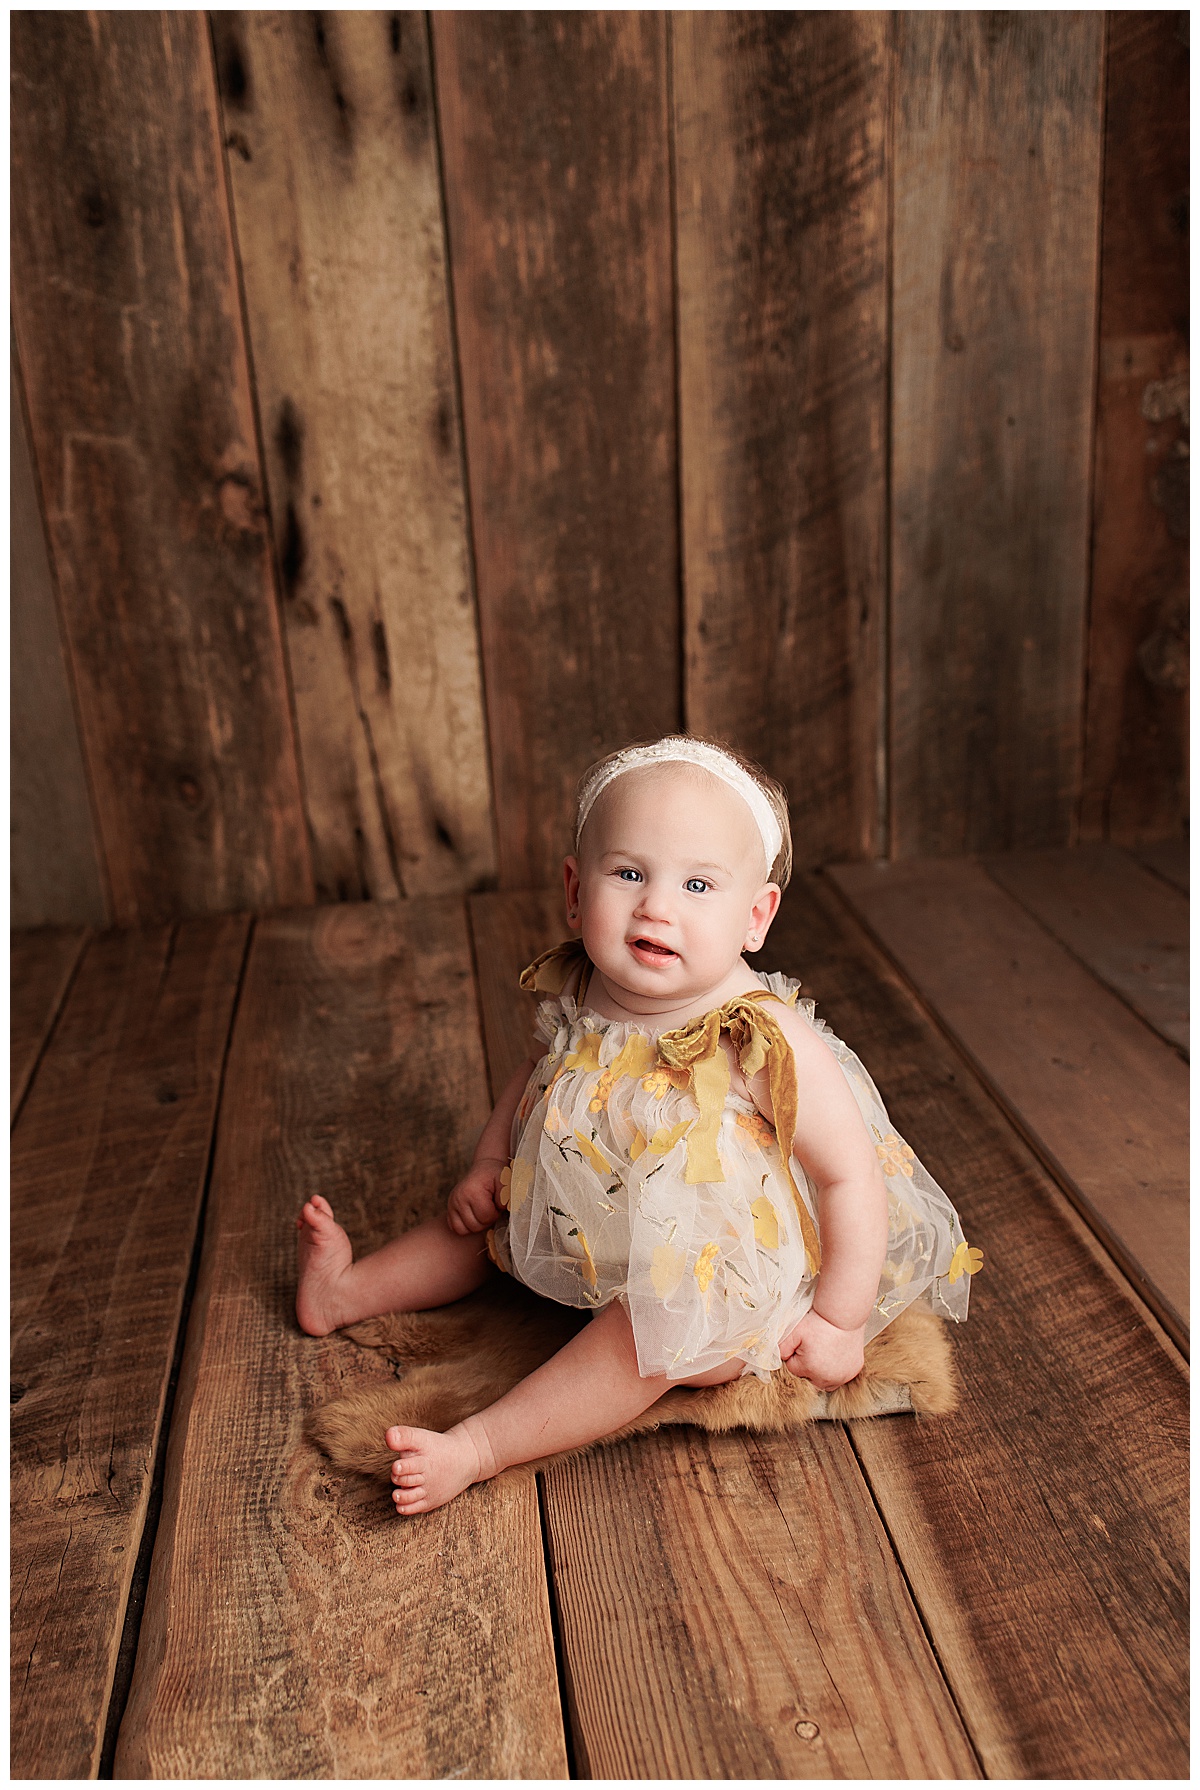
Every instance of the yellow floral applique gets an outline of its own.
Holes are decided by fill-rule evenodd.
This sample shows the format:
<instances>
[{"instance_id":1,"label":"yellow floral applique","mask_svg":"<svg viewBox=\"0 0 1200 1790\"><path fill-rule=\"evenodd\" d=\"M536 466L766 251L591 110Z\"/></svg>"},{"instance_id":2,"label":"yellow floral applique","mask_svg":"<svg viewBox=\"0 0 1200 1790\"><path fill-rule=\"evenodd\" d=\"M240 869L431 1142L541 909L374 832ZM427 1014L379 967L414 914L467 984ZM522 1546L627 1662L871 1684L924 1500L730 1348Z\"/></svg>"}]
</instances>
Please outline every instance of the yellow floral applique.
<instances>
[{"instance_id":1,"label":"yellow floral applique","mask_svg":"<svg viewBox=\"0 0 1200 1790\"><path fill-rule=\"evenodd\" d=\"M761 1195L753 1203L750 1209L754 1224L754 1233L756 1241L766 1248L776 1250L779 1246L779 1228L778 1215L772 1203L765 1195Z\"/></svg>"},{"instance_id":2,"label":"yellow floral applique","mask_svg":"<svg viewBox=\"0 0 1200 1790\"><path fill-rule=\"evenodd\" d=\"M548 1133L566 1130L566 1120L560 1108L556 1106L548 1106L545 1116L543 1129Z\"/></svg>"},{"instance_id":3,"label":"yellow floral applique","mask_svg":"<svg viewBox=\"0 0 1200 1790\"><path fill-rule=\"evenodd\" d=\"M884 1264L880 1278L891 1283L896 1290L901 1289L911 1281L914 1271L914 1263L910 1260L906 1260L898 1264L887 1259Z\"/></svg>"},{"instance_id":4,"label":"yellow floral applique","mask_svg":"<svg viewBox=\"0 0 1200 1790\"><path fill-rule=\"evenodd\" d=\"M586 1159L599 1175L607 1179L611 1179L613 1171L611 1166L592 1140L576 1129L573 1134Z\"/></svg>"},{"instance_id":5,"label":"yellow floral applique","mask_svg":"<svg viewBox=\"0 0 1200 1790\"><path fill-rule=\"evenodd\" d=\"M567 1054L564 1059L564 1068L599 1072L601 1067L599 1060L599 1053L603 1040L603 1034L589 1032L584 1034L576 1050Z\"/></svg>"},{"instance_id":6,"label":"yellow floral applique","mask_svg":"<svg viewBox=\"0 0 1200 1790\"><path fill-rule=\"evenodd\" d=\"M648 1147L651 1153L661 1157L666 1155L684 1135L692 1124L692 1119L684 1119L672 1128L660 1127L649 1141Z\"/></svg>"},{"instance_id":7,"label":"yellow floral applique","mask_svg":"<svg viewBox=\"0 0 1200 1790\"><path fill-rule=\"evenodd\" d=\"M761 1150L777 1142L775 1130L763 1116L756 1111L752 1114L737 1112L736 1117L736 1125L744 1133L751 1144Z\"/></svg>"},{"instance_id":8,"label":"yellow floral applique","mask_svg":"<svg viewBox=\"0 0 1200 1790\"><path fill-rule=\"evenodd\" d=\"M601 1074L593 1089L592 1096L589 1102L589 1112L596 1113L606 1110L615 1077L611 1067Z\"/></svg>"},{"instance_id":9,"label":"yellow floral applique","mask_svg":"<svg viewBox=\"0 0 1200 1790\"><path fill-rule=\"evenodd\" d=\"M668 1243L655 1247L651 1257L650 1270L651 1284L656 1295L664 1301L674 1293L681 1281L686 1260L684 1253Z\"/></svg>"},{"instance_id":10,"label":"yellow floral applique","mask_svg":"<svg viewBox=\"0 0 1200 1790\"><path fill-rule=\"evenodd\" d=\"M529 1193L533 1178L533 1165L527 1160L519 1158L501 1171L500 1203L513 1214L519 1211Z\"/></svg>"},{"instance_id":11,"label":"yellow floral applique","mask_svg":"<svg viewBox=\"0 0 1200 1790\"><path fill-rule=\"evenodd\" d=\"M983 1264L983 1253L980 1248L968 1246L964 1240L957 1246L948 1271L947 1278L952 1283L956 1282L964 1273L970 1276L980 1271Z\"/></svg>"},{"instance_id":12,"label":"yellow floral applique","mask_svg":"<svg viewBox=\"0 0 1200 1790\"><path fill-rule=\"evenodd\" d=\"M682 1091L690 1086L690 1072L686 1069L673 1069L661 1064L642 1079L642 1088L653 1096L661 1098L672 1088Z\"/></svg>"},{"instance_id":13,"label":"yellow floral applique","mask_svg":"<svg viewBox=\"0 0 1200 1790\"><path fill-rule=\"evenodd\" d=\"M614 1080L623 1076L635 1078L644 1077L652 1071L657 1061L657 1051L653 1042L642 1033L635 1032L630 1035L609 1067Z\"/></svg>"},{"instance_id":14,"label":"yellow floral applique","mask_svg":"<svg viewBox=\"0 0 1200 1790\"><path fill-rule=\"evenodd\" d=\"M716 1264L719 1254L718 1244L710 1242L705 1245L697 1259L693 1272L696 1281L701 1293L706 1293L714 1277Z\"/></svg>"},{"instance_id":15,"label":"yellow floral applique","mask_svg":"<svg viewBox=\"0 0 1200 1790\"><path fill-rule=\"evenodd\" d=\"M630 1157L632 1161L637 1161L647 1148L647 1140L640 1129L636 1129L633 1141L630 1147Z\"/></svg>"},{"instance_id":16,"label":"yellow floral applique","mask_svg":"<svg viewBox=\"0 0 1200 1790\"><path fill-rule=\"evenodd\" d=\"M598 1287L598 1275L590 1247L584 1234L581 1230L576 1230L574 1234L583 1253L582 1274L585 1283L594 1293Z\"/></svg>"},{"instance_id":17,"label":"yellow floral applique","mask_svg":"<svg viewBox=\"0 0 1200 1790\"><path fill-rule=\"evenodd\" d=\"M914 1172L913 1165L915 1158L915 1152L893 1132L889 1132L882 1142L876 1145L876 1153L882 1165L885 1176L892 1177L899 1174L912 1178Z\"/></svg>"}]
</instances>

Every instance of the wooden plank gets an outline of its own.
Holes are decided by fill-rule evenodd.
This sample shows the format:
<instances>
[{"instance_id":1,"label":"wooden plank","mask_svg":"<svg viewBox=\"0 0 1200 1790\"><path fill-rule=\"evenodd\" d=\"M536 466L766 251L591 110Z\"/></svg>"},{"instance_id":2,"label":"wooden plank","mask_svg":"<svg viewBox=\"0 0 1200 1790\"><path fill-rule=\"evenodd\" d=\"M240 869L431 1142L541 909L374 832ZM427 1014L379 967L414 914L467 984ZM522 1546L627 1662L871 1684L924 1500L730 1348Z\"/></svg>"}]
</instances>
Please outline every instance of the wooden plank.
<instances>
[{"instance_id":1,"label":"wooden plank","mask_svg":"<svg viewBox=\"0 0 1200 1790\"><path fill-rule=\"evenodd\" d=\"M577 1770L601 1778L972 1777L978 1770L841 1426L820 1425L805 1435L762 1437L660 1433L554 1467L546 1476L546 1517L571 1705ZM525 1050L532 1003L515 989L518 969L557 934L558 897L536 893L474 897L470 906L494 1085Z\"/></svg>"},{"instance_id":2,"label":"wooden plank","mask_svg":"<svg viewBox=\"0 0 1200 1790\"><path fill-rule=\"evenodd\" d=\"M1187 1053L1189 1014L1188 941L1188 901L1119 849L1097 844L1044 853L1018 853L984 858L990 876L1010 893L1099 978L1168 1041Z\"/></svg>"},{"instance_id":3,"label":"wooden plank","mask_svg":"<svg viewBox=\"0 0 1200 1790\"><path fill-rule=\"evenodd\" d=\"M495 868L478 641L469 558L427 26L420 12L213 12L226 144L264 445L318 899L388 898L477 887Z\"/></svg>"},{"instance_id":4,"label":"wooden plank","mask_svg":"<svg viewBox=\"0 0 1200 1790\"><path fill-rule=\"evenodd\" d=\"M898 12L895 148L890 684L891 856L934 855L1069 843L1078 799L1087 589L1101 133L1102 14L1094 12L923 12Z\"/></svg>"},{"instance_id":5,"label":"wooden plank","mask_svg":"<svg viewBox=\"0 0 1200 1790\"><path fill-rule=\"evenodd\" d=\"M1188 839L1178 838L1143 845L1135 849L1134 856L1161 878L1179 889L1186 895L1190 893L1190 862Z\"/></svg>"},{"instance_id":6,"label":"wooden plank","mask_svg":"<svg viewBox=\"0 0 1200 1790\"><path fill-rule=\"evenodd\" d=\"M29 444L19 367L14 346L10 348L10 925L21 928L67 924L102 925L106 917L102 880L76 718L59 626L57 604Z\"/></svg>"},{"instance_id":7,"label":"wooden plank","mask_svg":"<svg viewBox=\"0 0 1200 1790\"><path fill-rule=\"evenodd\" d=\"M808 878L791 888L770 938L772 964L802 977L832 1028L862 1054L898 1126L958 1205L968 1238L984 1249L984 1270L973 1280L971 1320L954 1337L964 1384L963 1407L947 1421L865 1421L852 1426L854 1443L987 1777L992 1778L1186 1777L1187 1386L1179 1359L1144 1321L1074 1213L892 970L833 895ZM947 929L941 949L953 958L959 939Z\"/></svg>"},{"instance_id":8,"label":"wooden plank","mask_svg":"<svg viewBox=\"0 0 1200 1790\"><path fill-rule=\"evenodd\" d=\"M88 939L85 927L66 928L43 928L13 933L10 938L10 1112L15 1119Z\"/></svg>"},{"instance_id":9,"label":"wooden plank","mask_svg":"<svg viewBox=\"0 0 1200 1790\"><path fill-rule=\"evenodd\" d=\"M672 14L678 240L681 494L686 603L686 712L689 728L736 743L804 797L804 825L796 837L800 863L878 855L881 850L883 709L881 644L884 606L887 361L889 24L886 12L703 12Z\"/></svg>"},{"instance_id":10,"label":"wooden plank","mask_svg":"<svg viewBox=\"0 0 1200 1790\"><path fill-rule=\"evenodd\" d=\"M1189 53L1187 16L1167 11L1108 13L1093 550L1081 835L1132 843L1178 830L1187 817L1187 667L1188 661L1187 426L1178 401L1186 402L1189 349Z\"/></svg>"},{"instance_id":11,"label":"wooden plank","mask_svg":"<svg viewBox=\"0 0 1200 1790\"><path fill-rule=\"evenodd\" d=\"M73 1779L96 1776L122 1626L147 1508L165 1400L201 1205L225 1049L247 932L247 920L231 915L147 932L102 935L90 947L15 1131L12 1155L13 1484L12 1523L12 1773L17 1777Z\"/></svg>"},{"instance_id":12,"label":"wooden plank","mask_svg":"<svg viewBox=\"0 0 1200 1790\"><path fill-rule=\"evenodd\" d=\"M13 26L13 311L83 739L116 922L121 924L238 907L253 909L312 898L228 211L206 14L183 12L22 13Z\"/></svg>"},{"instance_id":13,"label":"wooden plank","mask_svg":"<svg viewBox=\"0 0 1200 1790\"><path fill-rule=\"evenodd\" d=\"M1188 1283L1188 1078L1186 1066L976 865L968 860L845 866L830 872L836 883L963 1049L1015 1122L1084 1210L1173 1336L1186 1335Z\"/></svg>"},{"instance_id":14,"label":"wooden plank","mask_svg":"<svg viewBox=\"0 0 1200 1790\"><path fill-rule=\"evenodd\" d=\"M431 14L502 887L545 886L558 875L575 782L589 761L622 744L668 732L681 724L670 198L664 23L658 12L442 13Z\"/></svg>"},{"instance_id":15,"label":"wooden plank","mask_svg":"<svg viewBox=\"0 0 1200 1790\"><path fill-rule=\"evenodd\" d=\"M487 1102L466 926L460 903L423 898L272 916L258 925L234 1038L198 1286L172 1429L163 1508L131 1696L117 1746L116 1776L200 1778L553 1778L567 1775L534 1478L527 1469L473 1490L432 1516L400 1523L380 1488L336 1474L302 1435L306 1409L371 1376L387 1380L389 1365L341 1338L303 1337L293 1321L295 1212L309 1194L326 1194L361 1250L435 1210L466 1163Z\"/></svg>"}]
</instances>

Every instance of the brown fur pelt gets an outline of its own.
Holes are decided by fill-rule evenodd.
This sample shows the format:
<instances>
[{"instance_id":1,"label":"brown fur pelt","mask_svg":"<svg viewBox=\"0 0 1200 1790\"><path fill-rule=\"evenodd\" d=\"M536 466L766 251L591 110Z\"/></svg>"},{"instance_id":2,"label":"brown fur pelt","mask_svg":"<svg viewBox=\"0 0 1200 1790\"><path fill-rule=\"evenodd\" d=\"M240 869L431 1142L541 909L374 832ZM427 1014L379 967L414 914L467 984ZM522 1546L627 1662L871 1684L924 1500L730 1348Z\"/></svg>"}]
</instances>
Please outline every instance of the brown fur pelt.
<instances>
[{"instance_id":1,"label":"brown fur pelt","mask_svg":"<svg viewBox=\"0 0 1200 1790\"><path fill-rule=\"evenodd\" d=\"M443 1431L495 1401L560 1348L583 1326L589 1315L539 1298L510 1280L494 1280L468 1299L427 1312L390 1314L348 1327L344 1334L410 1370L386 1385L375 1382L313 1411L307 1433L338 1466L387 1481L395 1454L384 1444L384 1430L396 1423ZM817 1418L850 1419L903 1410L942 1415L957 1405L958 1387L946 1327L925 1305L912 1305L867 1345L864 1369L856 1379L826 1395L782 1367L766 1382L751 1376L710 1388L670 1390L643 1414L604 1441L615 1440L667 1424L692 1424L718 1433L737 1428L773 1433L805 1425Z\"/></svg>"}]
</instances>

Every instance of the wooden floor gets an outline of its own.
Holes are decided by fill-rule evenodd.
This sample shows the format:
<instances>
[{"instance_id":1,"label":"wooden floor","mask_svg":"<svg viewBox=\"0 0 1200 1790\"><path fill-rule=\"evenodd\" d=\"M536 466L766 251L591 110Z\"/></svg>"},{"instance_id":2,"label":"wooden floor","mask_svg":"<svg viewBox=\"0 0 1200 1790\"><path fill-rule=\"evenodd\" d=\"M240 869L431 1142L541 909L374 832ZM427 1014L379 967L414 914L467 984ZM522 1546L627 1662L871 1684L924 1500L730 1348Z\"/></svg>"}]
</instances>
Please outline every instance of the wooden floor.
<instances>
[{"instance_id":1,"label":"wooden floor","mask_svg":"<svg viewBox=\"0 0 1200 1790\"><path fill-rule=\"evenodd\" d=\"M556 897L497 895L202 920L142 933L17 935L13 940L13 1776L208 1778L1017 1778L1186 1776L1185 900L1175 862L1100 850L949 863L850 867L792 885L764 964L794 973L874 1073L897 1123L951 1194L986 1262L956 1344L966 1395L951 1419L886 1418L776 1439L668 1430L545 1472L516 1469L432 1515L400 1524L378 1491L332 1470L301 1436L309 1407L390 1368L344 1339L306 1339L291 1319L293 1216L306 1194L324 1192L363 1248L438 1207L525 1038L516 970L560 932Z\"/></svg>"}]
</instances>

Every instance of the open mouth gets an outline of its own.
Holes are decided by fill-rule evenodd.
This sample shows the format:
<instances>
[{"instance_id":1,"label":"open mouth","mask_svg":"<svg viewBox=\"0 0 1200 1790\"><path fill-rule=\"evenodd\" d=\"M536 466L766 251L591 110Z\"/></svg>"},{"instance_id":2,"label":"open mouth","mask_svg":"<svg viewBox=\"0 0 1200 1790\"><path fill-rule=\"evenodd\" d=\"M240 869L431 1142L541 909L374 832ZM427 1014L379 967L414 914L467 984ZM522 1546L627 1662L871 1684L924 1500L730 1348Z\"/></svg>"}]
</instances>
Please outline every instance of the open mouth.
<instances>
[{"instance_id":1,"label":"open mouth","mask_svg":"<svg viewBox=\"0 0 1200 1790\"><path fill-rule=\"evenodd\" d=\"M677 960L677 953L668 947L648 938L636 938L629 941L629 948L640 961L655 964L661 964Z\"/></svg>"}]
</instances>

